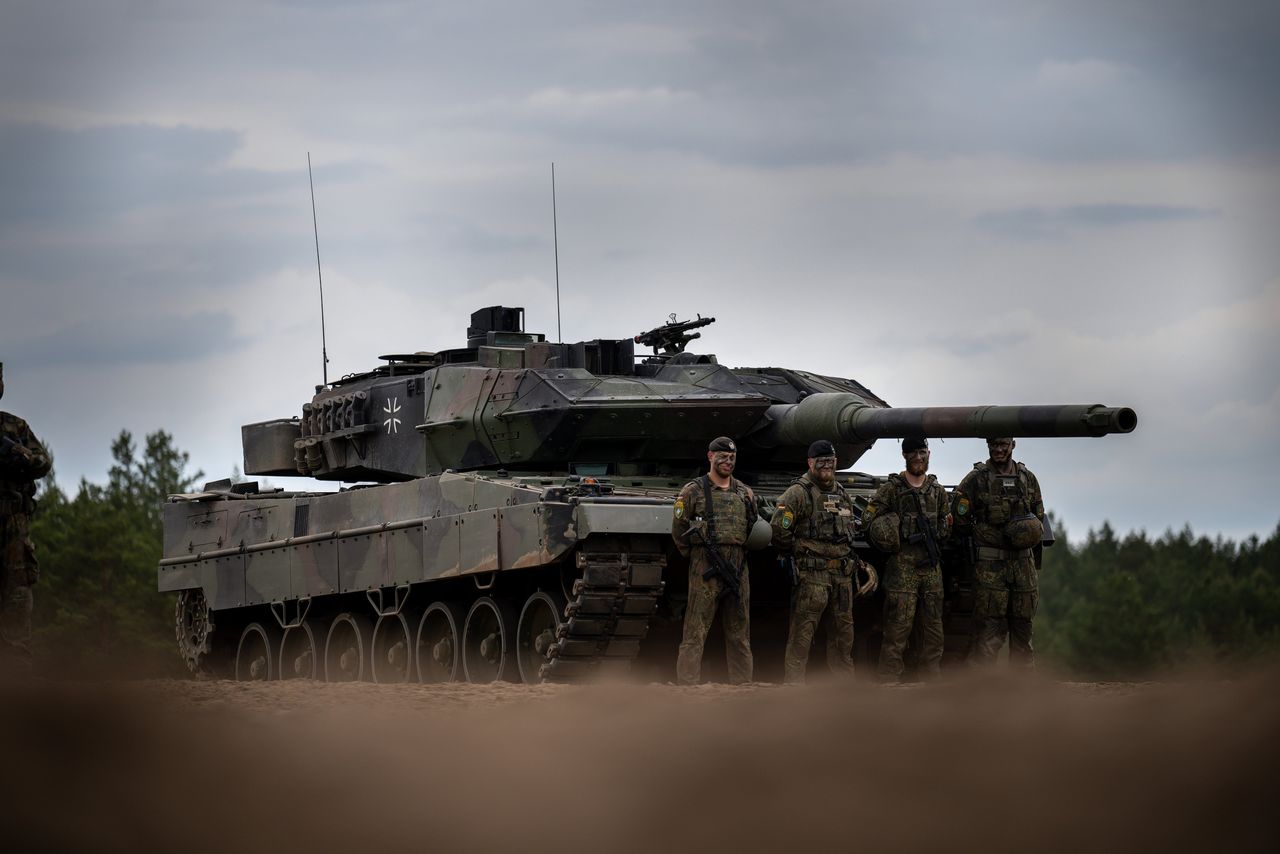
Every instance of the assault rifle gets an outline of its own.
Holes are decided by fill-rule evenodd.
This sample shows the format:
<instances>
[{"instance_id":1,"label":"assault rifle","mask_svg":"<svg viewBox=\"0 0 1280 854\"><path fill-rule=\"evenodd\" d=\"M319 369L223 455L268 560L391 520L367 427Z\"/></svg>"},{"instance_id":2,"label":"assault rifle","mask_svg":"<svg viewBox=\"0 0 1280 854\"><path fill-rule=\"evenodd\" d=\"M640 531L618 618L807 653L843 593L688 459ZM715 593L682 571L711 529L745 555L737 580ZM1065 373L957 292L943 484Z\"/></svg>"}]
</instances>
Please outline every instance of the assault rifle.
<instances>
[{"instance_id":1,"label":"assault rifle","mask_svg":"<svg viewBox=\"0 0 1280 854\"><path fill-rule=\"evenodd\" d=\"M741 594L741 584L737 569L719 552L713 537L707 535L707 524L704 522L700 524L694 523L686 533L686 537L696 531L706 552L710 566L702 574L703 580L709 580L714 577L720 578L725 592L740 598Z\"/></svg>"},{"instance_id":2,"label":"assault rifle","mask_svg":"<svg viewBox=\"0 0 1280 854\"><path fill-rule=\"evenodd\" d=\"M926 546L928 557L918 562L916 568L922 568L933 566L941 566L942 559L936 526L933 518L926 512L921 494L918 490L913 490L918 512L918 520L919 532L907 536L907 542L914 545L922 543Z\"/></svg>"}]
</instances>

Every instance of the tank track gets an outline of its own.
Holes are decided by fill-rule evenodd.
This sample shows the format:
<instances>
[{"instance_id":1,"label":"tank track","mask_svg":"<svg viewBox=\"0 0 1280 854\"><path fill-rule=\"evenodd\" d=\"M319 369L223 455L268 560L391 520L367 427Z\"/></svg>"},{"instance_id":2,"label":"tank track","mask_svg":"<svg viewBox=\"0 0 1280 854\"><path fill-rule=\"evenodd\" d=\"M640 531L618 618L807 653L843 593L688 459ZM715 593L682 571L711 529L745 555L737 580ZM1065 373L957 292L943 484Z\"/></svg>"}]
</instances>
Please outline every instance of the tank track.
<instances>
[{"instance_id":1,"label":"tank track","mask_svg":"<svg viewBox=\"0 0 1280 854\"><path fill-rule=\"evenodd\" d=\"M574 582L571 599L566 606L563 621L557 631L557 638L548 651L548 661L539 669L543 680L549 682L575 682L595 676L626 674L638 654L664 587L662 576L667 561L662 553L582 552L582 576Z\"/></svg>"}]
</instances>

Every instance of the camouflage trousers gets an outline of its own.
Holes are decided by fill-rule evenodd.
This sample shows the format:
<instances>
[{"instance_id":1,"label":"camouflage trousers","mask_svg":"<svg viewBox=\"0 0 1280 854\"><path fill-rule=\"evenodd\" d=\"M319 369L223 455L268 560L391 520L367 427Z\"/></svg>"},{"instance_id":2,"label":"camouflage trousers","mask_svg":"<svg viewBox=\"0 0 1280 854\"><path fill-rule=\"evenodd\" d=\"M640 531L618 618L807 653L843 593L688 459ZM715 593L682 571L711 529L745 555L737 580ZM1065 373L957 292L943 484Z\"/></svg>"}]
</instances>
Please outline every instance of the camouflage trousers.
<instances>
[{"instance_id":1,"label":"camouflage trousers","mask_svg":"<svg viewBox=\"0 0 1280 854\"><path fill-rule=\"evenodd\" d=\"M939 674L944 642L942 615L943 589L941 572L938 568L919 569L894 567L890 565L884 585L885 601L882 642L877 673L883 681L900 681L904 670L904 653L914 628L918 629L918 671L923 678L930 678Z\"/></svg>"},{"instance_id":2,"label":"camouflage trousers","mask_svg":"<svg viewBox=\"0 0 1280 854\"><path fill-rule=\"evenodd\" d=\"M800 571L800 581L792 595L789 632L784 659L784 683L804 683L813 637L819 620L825 618L824 626L827 638L827 665L833 673L852 676L854 672L853 650L854 628L852 613L853 587L851 578L838 571L824 570Z\"/></svg>"},{"instance_id":3,"label":"camouflage trousers","mask_svg":"<svg viewBox=\"0 0 1280 854\"><path fill-rule=\"evenodd\" d=\"M974 616L975 628L969 660L982 665L993 663L1007 636L1009 641L1009 659L1011 665L1034 667L1033 630L1032 622L1038 605L1037 569L1031 557L1017 560L997 561L980 561L975 568L978 585Z\"/></svg>"},{"instance_id":4,"label":"camouflage trousers","mask_svg":"<svg viewBox=\"0 0 1280 854\"><path fill-rule=\"evenodd\" d=\"M706 640L718 610L722 615L722 628L724 633L729 680L732 685L751 682L753 672L753 659L749 641L749 611L750 589L748 572L744 570L740 576L740 596L725 592L723 582L717 577L702 579L707 564L696 553L690 562L689 579L689 597L684 616L683 633L677 660L677 679L680 684L698 684L701 680L701 666Z\"/></svg>"},{"instance_id":5,"label":"camouflage trousers","mask_svg":"<svg viewBox=\"0 0 1280 854\"><path fill-rule=\"evenodd\" d=\"M25 513L9 514L0 509L0 550L0 653L17 653L23 656L29 655L33 598L31 587L37 579L38 571L33 544L29 537L28 517Z\"/></svg>"}]
</instances>

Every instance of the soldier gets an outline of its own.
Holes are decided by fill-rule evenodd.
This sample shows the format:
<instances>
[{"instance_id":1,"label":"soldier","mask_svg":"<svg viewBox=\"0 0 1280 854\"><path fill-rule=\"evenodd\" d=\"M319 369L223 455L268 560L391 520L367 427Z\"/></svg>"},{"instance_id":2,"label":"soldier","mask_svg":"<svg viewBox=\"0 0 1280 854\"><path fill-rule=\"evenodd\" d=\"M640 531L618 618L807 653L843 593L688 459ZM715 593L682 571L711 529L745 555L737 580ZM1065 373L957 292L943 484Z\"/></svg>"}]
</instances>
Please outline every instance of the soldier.
<instances>
[{"instance_id":1,"label":"soldier","mask_svg":"<svg viewBox=\"0 0 1280 854\"><path fill-rule=\"evenodd\" d=\"M33 602L31 587L39 577L34 548L29 536L29 520L35 506L35 481L49 473L51 460L24 420L0 410L0 653L28 658ZM4 393L3 366L0 362L0 398Z\"/></svg>"},{"instance_id":2,"label":"soldier","mask_svg":"<svg viewBox=\"0 0 1280 854\"><path fill-rule=\"evenodd\" d=\"M730 683L739 684L752 681L753 661L749 641L749 578L746 569L745 544L758 515L752 489L731 476L736 463L736 445L730 438L720 436L708 446L709 473L685 485L673 507L672 535L678 550L689 559L689 593L684 619L684 631L677 662L677 680L682 684L697 684L700 680L702 654L710 627L721 604Z\"/></svg>"},{"instance_id":3,"label":"soldier","mask_svg":"<svg viewBox=\"0 0 1280 854\"><path fill-rule=\"evenodd\" d=\"M1037 478L1022 464L1014 461L1011 454L1017 443L1011 438L991 438L987 440L989 461L977 463L957 488L953 501L957 532L965 532L974 539L978 588L975 609L975 635L969 658L979 664L991 664L1008 635L1010 663L1033 667L1032 622L1038 603L1037 574L1045 511Z\"/></svg>"},{"instance_id":4,"label":"soldier","mask_svg":"<svg viewBox=\"0 0 1280 854\"><path fill-rule=\"evenodd\" d=\"M952 519L946 492L933 475L927 475L930 452L926 437L918 436L903 439L902 448L906 471L890 475L877 491L863 516L873 545L890 554L884 572L885 608L879 674L883 681L900 681L904 667L903 654L914 625L918 627L920 644L918 660L920 674L928 678L937 675L943 651L941 544L950 534Z\"/></svg>"},{"instance_id":5,"label":"soldier","mask_svg":"<svg viewBox=\"0 0 1280 854\"><path fill-rule=\"evenodd\" d=\"M832 442L818 439L808 448L808 473L795 480L780 498L771 520L772 541L785 561L793 561L795 590L792 597L789 634L784 660L784 683L803 683L814 633L819 620L826 614L827 664L833 673L852 676L854 672L853 650L854 632L852 609L855 576L862 569L868 579L858 590L859 595L876 589L875 570L860 561L852 552L853 503L835 476L837 458Z\"/></svg>"}]
</instances>

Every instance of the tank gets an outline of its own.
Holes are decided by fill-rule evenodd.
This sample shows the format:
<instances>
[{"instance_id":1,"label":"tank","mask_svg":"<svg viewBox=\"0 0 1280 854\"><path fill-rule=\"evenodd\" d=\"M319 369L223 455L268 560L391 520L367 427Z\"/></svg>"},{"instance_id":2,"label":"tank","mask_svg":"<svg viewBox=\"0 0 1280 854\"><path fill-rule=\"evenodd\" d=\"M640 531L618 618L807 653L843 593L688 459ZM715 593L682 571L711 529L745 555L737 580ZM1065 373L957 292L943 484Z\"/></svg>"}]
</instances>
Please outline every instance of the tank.
<instances>
[{"instance_id":1,"label":"tank","mask_svg":"<svg viewBox=\"0 0 1280 854\"><path fill-rule=\"evenodd\" d=\"M805 469L807 446L820 437L835 442L841 466L850 467L878 440L920 433L931 437L1096 436L1133 431L1137 418L1132 408L1083 405L894 408L856 380L783 367L728 367L687 347L714 318L669 322L630 338L558 343L524 329L524 309L495 305L473 313L464 348L381 356L376 368L322 385L296 416L242 426L245 475L308 477L340 486L299 492L224 479L166 502L158 588L176 594L176 632L179 651L191 669L246 680L309 678L336 681L572 681L615 672L659 680L672 678L687 592L687 566L670 541L673 502L682 485L705 471L708 440L724 434L738 441L737 476L752 486L766 521L784 489ZM752 640L759 680L780 679L791 585L760 529L751 554ZM954 547L945 559L947 662L965 657L974 595L971 566ZM855 605L856 657L871 662L878 653L880 598L871 596ZM883 478L845 470L839 476L861 510ZM714 679L724 657L717 630L708 641L704 672ZM859 533L855 545L875 564L880 558Z\"/></svg>"}]
</instances>

